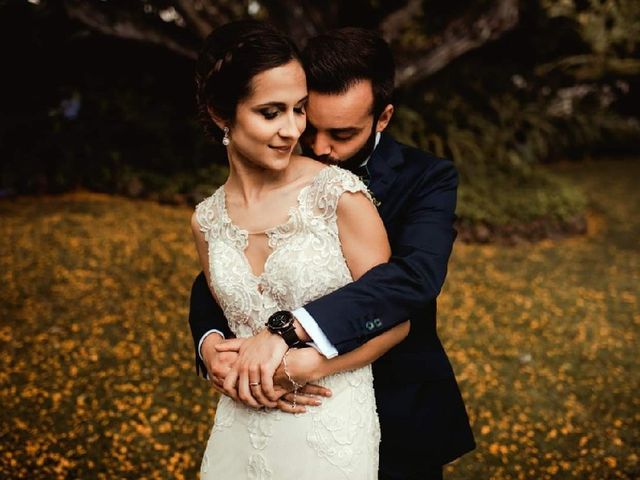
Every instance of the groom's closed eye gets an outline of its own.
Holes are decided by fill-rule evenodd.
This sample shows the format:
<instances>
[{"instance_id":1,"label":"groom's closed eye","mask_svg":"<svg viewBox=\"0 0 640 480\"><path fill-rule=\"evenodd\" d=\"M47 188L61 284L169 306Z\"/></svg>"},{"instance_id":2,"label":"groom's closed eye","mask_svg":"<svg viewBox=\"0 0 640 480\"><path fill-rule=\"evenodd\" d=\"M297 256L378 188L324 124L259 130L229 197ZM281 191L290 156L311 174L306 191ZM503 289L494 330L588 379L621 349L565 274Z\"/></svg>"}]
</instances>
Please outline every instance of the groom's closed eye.
<instances>
[{"instance_id":1,"label":"groom's closed eye","mask_svg":"<svg viewBox=\"0 0 640 480\"><path fill-rule=\"evenodd\" d=\"M330 134L332 139L339 141L347 141L352 139L362 131L361 129L353 128L348 128L346 129L334 129L330 130Z\"/></svg>"}]
</instances>

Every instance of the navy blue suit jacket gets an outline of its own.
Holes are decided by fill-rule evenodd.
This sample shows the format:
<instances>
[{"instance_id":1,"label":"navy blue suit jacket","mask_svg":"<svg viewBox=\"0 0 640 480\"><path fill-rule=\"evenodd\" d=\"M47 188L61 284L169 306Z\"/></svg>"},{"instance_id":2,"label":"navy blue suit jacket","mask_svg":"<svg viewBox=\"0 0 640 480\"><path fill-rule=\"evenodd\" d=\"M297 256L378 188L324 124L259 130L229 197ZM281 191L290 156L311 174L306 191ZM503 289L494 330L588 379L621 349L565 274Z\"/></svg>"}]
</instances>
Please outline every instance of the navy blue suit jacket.
<instances>
[{"instance_id":1,"label":"navy blue suit jacket","mask_svg":"<svg viewBox=\"0 0 640 480\"><path fill-rule=\"evenodd\" d=\"M376 397L382 432L380 451L380 469L391 475L417 474L424 465L442 465L473 449L475 445L465 408L450 364L436 332L436 300L446 275L448 261L456 234L454 227L457 183L457 174L453 163L396 142L389 135L383 135L368 164L371 191L380 204L378 209L387 230L392 252L391 261L373 268L356 281L304 306L340 353L351 351L375 336L407 319L412 320L409 336L373 364ZM232 336L221 310L213 300L203 274L199 274L192 289L190 321L195 346L208 329L217 328L227 335ZM196 353L197 370L204 372L204 366Z\"/></svg>"}]
</instances>

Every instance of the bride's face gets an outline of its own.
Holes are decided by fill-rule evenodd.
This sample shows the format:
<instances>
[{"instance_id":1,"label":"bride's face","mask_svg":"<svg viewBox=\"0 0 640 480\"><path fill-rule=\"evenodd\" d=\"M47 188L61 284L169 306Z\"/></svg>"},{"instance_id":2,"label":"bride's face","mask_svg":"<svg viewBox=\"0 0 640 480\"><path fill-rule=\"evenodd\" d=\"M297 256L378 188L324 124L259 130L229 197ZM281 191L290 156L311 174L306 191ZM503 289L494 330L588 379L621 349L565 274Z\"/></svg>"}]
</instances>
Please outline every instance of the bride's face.
<instances>
[{"instance_id":1,"label":"bride's face","mask_svg":"<svg viewBox=\"0 0 640 480\"><path fill-rule=\"evenodd\" d=\"M288 166L293 149L306 125L305 105L307 94L305 73L299 62L292 61L284 65L264 71L254 77L251 82L251 94L238 105L234 121L230 128L230 143L228 147L229 158L232 163L240 162L249 167L272 170L282 170Z\"/></svg>"}]
</instances>

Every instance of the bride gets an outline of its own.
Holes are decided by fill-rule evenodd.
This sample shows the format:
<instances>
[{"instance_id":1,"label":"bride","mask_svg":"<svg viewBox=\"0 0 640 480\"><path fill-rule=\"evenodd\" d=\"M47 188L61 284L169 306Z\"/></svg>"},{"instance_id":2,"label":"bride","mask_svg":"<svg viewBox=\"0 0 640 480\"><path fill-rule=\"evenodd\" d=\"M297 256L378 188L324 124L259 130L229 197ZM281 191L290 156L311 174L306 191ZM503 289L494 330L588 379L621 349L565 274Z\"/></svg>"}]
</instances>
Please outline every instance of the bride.
<instances>
[{"instance_id":1,"label":"bride","mask_svg":"<svg viewBox=\"0 0 640 480\"><path fill-rule=\"evenodd\" d=\"M208 131L226 146L230 172L225 184L197 206L191 222L198 254L211 290L237 337L273 334L265 329L265 323L275 312L294 309L343 286L389 258L390 250L383 224L364 184L352 173L293 153L305 125L306 78L295 46L287 37L260 21L240 21L221 26L208 37L198 59L196 79L198 104ZM308 406L303 413L287 413L284 408L253 408L226 396L221 397L201 465L201 479L377 479L379 431L370 363L408 335L408 321L349 353L328 360L322 357L321 376L313 382L330 389L334 393L319 406ZM290 349L284 357L284 370L293 386L299 383L292 367L313 349Z\"/></svg>"}]
</instances>

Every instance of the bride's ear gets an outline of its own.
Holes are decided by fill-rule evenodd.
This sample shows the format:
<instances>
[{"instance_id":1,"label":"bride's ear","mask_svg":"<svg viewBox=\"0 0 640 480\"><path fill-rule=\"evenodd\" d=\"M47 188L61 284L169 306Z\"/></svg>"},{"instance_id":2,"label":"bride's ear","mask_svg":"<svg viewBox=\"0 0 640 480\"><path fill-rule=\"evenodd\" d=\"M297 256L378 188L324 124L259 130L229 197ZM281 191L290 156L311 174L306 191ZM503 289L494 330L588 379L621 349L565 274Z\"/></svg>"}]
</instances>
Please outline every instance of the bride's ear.
<instances>
[{"instance_id":1,"label":"bride's ear","mask_svg":"<svg viewBox=\"0 0 640 480\"><path fill-rule=\"evenodd\" d=\"M211 106L208 106L207 109L209 115L212 120L221 131L226 127L228 127L228 122L223 119L215 112Z\"/></svg>"}]
</instances>

